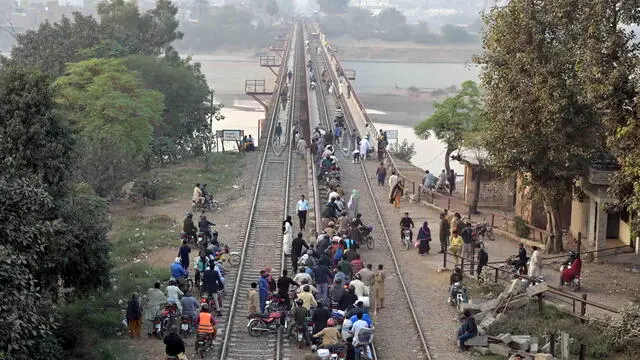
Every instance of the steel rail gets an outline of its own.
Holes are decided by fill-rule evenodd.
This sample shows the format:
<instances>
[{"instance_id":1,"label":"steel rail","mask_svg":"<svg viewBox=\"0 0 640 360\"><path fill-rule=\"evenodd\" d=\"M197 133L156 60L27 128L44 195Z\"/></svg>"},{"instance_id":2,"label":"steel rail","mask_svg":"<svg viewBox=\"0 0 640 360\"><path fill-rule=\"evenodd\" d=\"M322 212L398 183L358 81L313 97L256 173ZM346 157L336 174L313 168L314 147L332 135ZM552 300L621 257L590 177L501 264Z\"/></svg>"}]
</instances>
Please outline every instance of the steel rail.
<instances>
[{"instance_id":1,"label":"steel rail","mask_svg":"<svg viewBox=\"0 0 640 360\"><path fill-rule=\"evenodd\" d=\"M239 294L242 281L248 256L248 252L251 242L252 229L254 228L258 204L258 199L263 188L263 176L266 172L268 154L270 153L268 147L273 135L278 112L273 111L270 121L269 130L265 146L258 173L258 177L252 200L250 211L241 253L241 261L238 273L235 280L234 289L229 313L224 332L224 338L221 351L220 358L222 360L227 358L229 351L229 342L232 331L233 321L236 315L239 299ZM286 215L288 207L289 185L291 170L291 148L290 146L289 156L286 166L287 170L285 186L285 199L283 213ZM281 79L286 75L286 70L282 71L286 66L291 48L297 44L293 41L289 41L286 53L284 57L285 62L281 68ZM280 251L280 263L281 269L284 268L284 253L281 248L283 240L279 239L279 246L275 246L275 251ZM281 348L282 338L278 333L276 349L276 359L280 359L282 350ZM295 25L290 40L294 40L295 34ZM284 82L280 81L278 85L278 92Z\"/></svg>"},{"instance_id":2,"label":"steel rail","mask_svg":"<svg viewBox=\"0 0 640 360\"><path fill-rule=\"evenodd\" d=\"M413 304L402 275L398 261L392 246L390 238L382 217L382 214L378 205L364 165L361 161L360 166L368 190L373 202L374 208L383 231L388 249L390 251L393 263L409 307L413 320L413 322L418 332L421 344L425 354L428 360L432 359L430 355L429 348L424 333L421 328ZM336 98L342 109L345 117L347 126L352 125L349 129L348 135L354 129L359 133L358 129L353 122L354 121L350 110L343 98L337 95ZM332 70L330 62L327 57L326 49L324 49L324 44L320 43L321 51L321 58L323 63L328 70L331 80L334 84L338 84L339 80ZM374 346L374 357L377 357ZM315 31L319 31L317 27Z\"/></svg>"}]
</instances>

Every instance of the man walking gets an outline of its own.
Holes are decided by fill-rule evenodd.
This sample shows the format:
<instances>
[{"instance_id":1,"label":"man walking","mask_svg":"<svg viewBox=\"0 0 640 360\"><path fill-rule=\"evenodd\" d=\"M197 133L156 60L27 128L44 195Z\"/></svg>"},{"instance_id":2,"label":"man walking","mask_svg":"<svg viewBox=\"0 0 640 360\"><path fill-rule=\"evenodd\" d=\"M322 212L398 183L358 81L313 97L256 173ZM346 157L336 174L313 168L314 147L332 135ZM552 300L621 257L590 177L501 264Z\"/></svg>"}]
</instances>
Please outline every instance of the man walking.
<instances>
[{"instance_id":1,"label":"man walking","mask_svg":"<svg viewBox=\"0 0 640 360\"><path fill-rule=\"evenodd\" d=\"M275 130L275 138L276 136L275 142L278 144L276 145L280 145L281 141L282 131L282 127L280 122L278 122L276 127Z\"/></svg>"},{"instance_id":2,"label":"man walking","mask_svg":"<svg viewBox=\"0 0 640 360\"><path fill-rule=\"evenodd\" d=\"M300 195L300 199L297 203L297 212L299 220L300 226L300 230L303 231L305 230L307 217L307 213L309 209L309 202L306 200L304 195Z\"/></svg>"}]
</instances>

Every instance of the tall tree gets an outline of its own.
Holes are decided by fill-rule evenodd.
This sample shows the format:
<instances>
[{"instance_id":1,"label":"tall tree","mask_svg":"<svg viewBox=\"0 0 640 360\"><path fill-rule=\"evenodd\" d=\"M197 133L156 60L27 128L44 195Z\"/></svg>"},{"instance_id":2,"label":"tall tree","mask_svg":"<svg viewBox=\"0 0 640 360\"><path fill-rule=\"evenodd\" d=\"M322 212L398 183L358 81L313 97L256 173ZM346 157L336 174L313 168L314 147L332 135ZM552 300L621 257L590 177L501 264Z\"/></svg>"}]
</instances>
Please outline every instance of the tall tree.
<instances>
[{"instance_id":1,"label":"tall tree","mask_svg":"<svg viewBox=\"0 0 640 360\"><path fill-rule=\"evenodd\" d=\"M127 54L157 56L163 54L173 41L181 39L183 35L178 29L178 21L175 17L178 9L168 0L158 0L155 8L141 15L135 3L122 0L102 1L98 6L98 13L100 17L100 27L102 39L119 45Z\"/></svg>"},{"instance_id":2,"label":"tall tree","mask_svg":"<svg viewBox=\"0 0 640 360\"><path fill-rule=\"evenodd\" d=\"M550 220L548 226L554 236L548 240L546 248L549 252L562 251L562 229L559 213L564 198L571 193L574 182L584 170L602 142L599 119L595 110L582 95L581 81L575 66L575 56L579 51L580 27L575 25L579 19L579 2L556 2L521 0L513 0L503 7L493 9L485 18L488 28L483 36L484 52L477 60L482 66L481 79L486 92L486 112L491 125L487 147L491 155L492 164L506 174L518 174L530 189L530 194L537 194L543 200L544 206Z\"/></svg>"},{"instance_id":3,"label":"tall tree","mask_svg":"<svg viewBox=\"0 0 640 360\"><path fill-rule=\"evenodd\" d=\"M80 50L93 46L100 41L99 25L93 17L84 15L74 11L72 20L64 16L59 22L52 24L48 22L41 23L37 31L30 30L16 36L17 44L11 49L11 58L7 63L32 68L37 68L45 72L49 72L56 76L60 75L63 71L66 63L81 60Z\"/></svg>"},{"instance_id":4,"label":"tall tree","mask_svg":"<svg viewBox=\"0 0 640 360\"><path fill-rule=\"evenodd\" d=\"M580 22L582 37L580 42L581 52L577 54L580 74L586 86L586 96L601 115L607 135L607 145L621 166L611 179L609 191L618 201L613 206L612 210L624 210L634 214L640 214L640 148L637 143L640 138L640 109L637 73L640 48L636 34L624 25L636 25L640 23L640 14L635 3L616 0L587 0L580 12ZM640 216L633 217L632 232L637 235L640 230Z\"/></svg>"},{"instance_id":5,"label":"tall tree","mask_svg":"<svg viewBox=\"0 0 640 360\"><path fill-rule=\"evenodd\" d=\"M136 175L139 161L149 154L154 126L161 124L164 107L162 94L153 90L144 90L139 75L127 68L121 59L93 59L69 65L66 75L59 78L56 82L58 93L57 101L64 114L70 118L81 136L83 151L83 165L80 170L85 181L92 185L99 195L103 195L111 191L129 176Z\"/></svg>"},{"instance_id":6,"label":"tall tree","mask_svg":"<svg viewBox=\"0 0 640 360\"><path fill-rule=\"evenodd\" d=\"M414 131L417 136L423 139L428 139L433 135L439 140L446 144L445 159L444 167L448 173L450 170L450 157L452 153L460 147L464 139L465 133L476 131L482 120L482 102L480 90L475 82L471 81L467 81L461 84L461 88L457 93L441 102L434 103L435 112L427 119L415 126Z\"/></svg>"}]
</instances>

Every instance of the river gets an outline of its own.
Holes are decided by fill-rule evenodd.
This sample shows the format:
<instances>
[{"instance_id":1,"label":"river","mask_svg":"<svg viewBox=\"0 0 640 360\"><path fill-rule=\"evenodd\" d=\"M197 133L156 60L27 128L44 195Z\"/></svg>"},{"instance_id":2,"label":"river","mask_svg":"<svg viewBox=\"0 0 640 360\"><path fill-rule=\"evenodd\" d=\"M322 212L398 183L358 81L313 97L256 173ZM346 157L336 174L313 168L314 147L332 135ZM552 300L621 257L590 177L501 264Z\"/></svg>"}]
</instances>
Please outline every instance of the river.
<instances>
[{"instance_id":1,"label":"river","mask_svg":"<svg viewBox=\"0 0 640 360\"><path fill-rule=\"evenodd\" d=\"M455 63L402 63L372 62L344 62L343 67L356 70L355 87L377 128L388 130L398 130L399 141L406 139L415 145L416 155L411 159L414 165L440 173L444 162L444 145L435 138L424 140L417 138L413 132L413 126L431 114L431 103L415 101L405 110L397 110L398 103L404 104L408 100L390 95L397 87L404 88L413 87L425 89L445 88L469 80L478 80L478 70L471 65ZM214 130L229 129L241 129L257 138L258 121L264 118L264 113L258 103L244 94L244 81L253 79L266 80L268 84L276 79L268 68L260 67L258 58L249 53L224 55L194 55L193 60L201 63L202 70L212 88L216 91L216 100L224 105L222 112L226 119L213 124ZM451 166L457 173L462 174L462 166L454 161Z\"/></svg>"}]
</instances>

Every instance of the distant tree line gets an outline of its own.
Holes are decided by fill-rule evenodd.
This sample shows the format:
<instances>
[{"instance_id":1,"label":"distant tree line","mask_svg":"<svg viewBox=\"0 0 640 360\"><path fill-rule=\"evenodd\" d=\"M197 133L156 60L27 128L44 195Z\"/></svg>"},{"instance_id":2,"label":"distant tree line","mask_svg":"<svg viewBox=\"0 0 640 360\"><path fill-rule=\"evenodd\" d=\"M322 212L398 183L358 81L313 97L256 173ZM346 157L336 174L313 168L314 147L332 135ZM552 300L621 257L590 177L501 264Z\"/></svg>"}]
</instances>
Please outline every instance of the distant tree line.
<instances>
[{"instance_id":1,"label":"distant tree line","mask_svg":"<svg viewBox=\"0 0 640 360\"><path fill-rule=\"evenodd\" d=\"M192 53L212 51L220 48L235 49L264 48L277 35L279 27L273 26L273 21L279 13L278 3L274 1L267 2L263 17L258 16L256 12L230 5L218 7L211 6L206 2L199 1L190 6L191 20L182 22L180 28L186 36L175 45L178 49Z\"/></svg>"},{"instance_id":2,"label":"distant tree line","mask_svg":"<svg viewBox=\"0 0 640 360\"><path fill-rule=\"evenodd\" d=\"M0 317L6 324L0 328L0 357L11 359L51 360L77 358L72 352L81 343L90 348L92 343L86 338L91 329L69 328L68 322L78 323L78 319L67 319L61 311L62 304L84 297L109 286L111 266L107 236L109 229L107 197L117 192L124 183L134 178L145 168L202 152L211 138L209 123L209 88L198 65L180 57L170 44L182 37L176 18L177 9L169 0L158 0L155 8L141 13L135 4L121 0L99 3L98 11L101 21L77 13L56 23L43 22L37 30L19 34L10 58L3 58L0 73L0 247ZM98 358L93 352L83 358ZM213 108L214 116L218 116L218 108Z\"/></svg>"},{"instance_id":3,"label":"distant tree line","mask_svg":"<svg viewBox=\"0 0 640 360\"><path fill-rule=\"evenodd\" d=\"M384 9L378 14L374 16L372 12L366 9L354 7L339 6L342 2L335 0L326 0L319 3L327 15L323 16L320 21L323 32L333 38L346 35L358 40L362 40L375 38L386 41L411 41L424 44L453 43L479 43L479 37L460 26L448 24L441 27L439 33L433 32L425 21L418 24L408 24L405 15L393 8Z\"/></svg>"}]
</instances>

